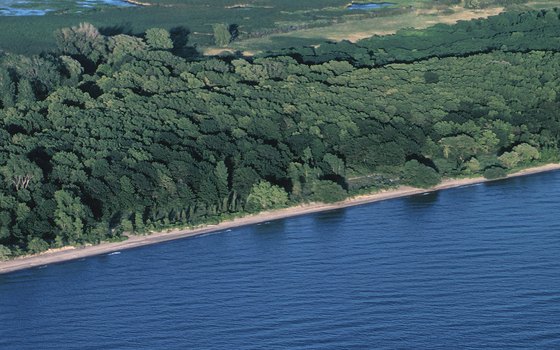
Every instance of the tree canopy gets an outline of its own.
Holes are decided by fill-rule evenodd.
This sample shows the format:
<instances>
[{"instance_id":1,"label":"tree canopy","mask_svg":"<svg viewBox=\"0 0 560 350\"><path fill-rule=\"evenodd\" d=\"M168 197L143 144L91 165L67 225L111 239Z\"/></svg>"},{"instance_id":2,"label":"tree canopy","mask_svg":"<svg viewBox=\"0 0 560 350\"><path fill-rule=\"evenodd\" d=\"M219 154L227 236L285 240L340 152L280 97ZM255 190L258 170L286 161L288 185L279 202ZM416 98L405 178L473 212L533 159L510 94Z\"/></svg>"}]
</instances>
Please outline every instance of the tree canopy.
<instances>
[{"instance_id":1,"label":"tree canopy","mask_svg":"<svg viewBox=\"0 0 560 350\"><path fill-rule=\"evenodd\" d=\"M4 53L0 61L0 259L27 251L34 252L63 245L119 239L124 231L144 232L182 225L195 225L239 213L269 209L307 201L335 202L350 195L401 184L428 187L438 183L442 177L483 175L494 179L517 167L558 159L560 136L560 57L558 41L560 26L558 9L545 12L511 14L418 32L403 31L394 36L370 39L356 47L342 43L335 56L323 55L313 64L302 54L283 52L256 58L214 58L186 59L175 54L172 37L166 30L152 29L138 37L126 35L104 36L88 23L58 31L59 51L30 57Z\"/></svg>"}]
</instances>

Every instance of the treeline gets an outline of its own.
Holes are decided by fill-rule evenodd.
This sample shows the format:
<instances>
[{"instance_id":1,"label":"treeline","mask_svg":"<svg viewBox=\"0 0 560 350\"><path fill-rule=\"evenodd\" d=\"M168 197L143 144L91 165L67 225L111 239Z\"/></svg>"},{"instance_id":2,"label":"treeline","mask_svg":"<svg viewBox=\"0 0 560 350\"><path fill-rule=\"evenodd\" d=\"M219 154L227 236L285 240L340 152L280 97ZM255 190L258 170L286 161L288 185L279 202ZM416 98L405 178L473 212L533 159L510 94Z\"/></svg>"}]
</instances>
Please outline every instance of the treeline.
<instances>
[{"instance_id":1,"label":"treeline","mask_svg":"<svg viewBox=\"0 0 560 350\"><path fill-rule=\"evenodd\" d=\"M166 30L150 29L143 38L124 35L103 36L92 26L86 24L58 31L59 52L30 57L5 54L0 60L0 256L36 252L52 247L120 238L124 231L144 232L219 220L231 216L307 201L333 202L354 194L401 184L427 187L438 183L442 177L484 174L489 177L501 177L508 171L540 161L557 160L560 137L559 99L560 55L554 40L537 51L510 52L501 50L451 57L445 44L441 48L447 57L373 67L357 67L346 61L332 61L319 64L303 64L289 56L257 58L251 61L242 58L186 60L179 55L181 49ZM538 12L519 16L550 20L550 15ZM551 32L559 30L558 12L552 11L557 21ZM450 33L449 43L457 37Z\"/></svg>"},{"instance_id":2,"label":"treeline","mask_svg":"<svg viewBox=\"0 0 560 350\"><path fill-rule=\"evenodd\" d=\"M560 46L560 27L559 23L560 9L523 12L505 12L499 15L483 19L468 21L461 21L454 25L438 24L424 30L406 29L399 30L396 35L378 36L352 43L348 41L334 42L326 42L318 46L303 48L290 48L277 53L267 53L267 55L287 55L297 58L299 62L311 64L325 63L332 60L347 61L356 66L380 66L390 63L406 63L436 57L440 58L464 56L498 50L509 52L525 52L533 50L558 50Z\"/></svg>"}]
</instances>

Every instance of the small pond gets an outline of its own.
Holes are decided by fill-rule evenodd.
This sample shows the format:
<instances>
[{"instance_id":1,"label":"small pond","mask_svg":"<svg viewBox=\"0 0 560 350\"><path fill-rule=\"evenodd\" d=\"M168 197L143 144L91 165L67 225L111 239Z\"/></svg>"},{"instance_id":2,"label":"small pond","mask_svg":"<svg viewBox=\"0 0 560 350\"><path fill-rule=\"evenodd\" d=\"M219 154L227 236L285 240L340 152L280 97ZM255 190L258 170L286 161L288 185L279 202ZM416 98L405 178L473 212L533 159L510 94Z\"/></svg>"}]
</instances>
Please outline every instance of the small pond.
<instances>
[{"instance_id":1,"label":"small pond","mask_svg":"<svg viewBox=\"0 0 560 350\"><path fill-rule=\"evenodd\" d=\"M346 8L349 10L370 10L383 8L388 7L395 5L397 5L395 3L387 2L382 2L380 3L353 3Z\"/></svg>"},{"instance_id":2,"label":"small pond","mask_svg":"<svg viewBox=\"0 0 560 350\"><path fill-rule=\"evenodd\" d=\"M83 12L84 10L110 6L129 7L134 5L123 0L0 0L0 16L41 16L51 12L62 11L76 13Z\"/></svg>"}]
</instances>

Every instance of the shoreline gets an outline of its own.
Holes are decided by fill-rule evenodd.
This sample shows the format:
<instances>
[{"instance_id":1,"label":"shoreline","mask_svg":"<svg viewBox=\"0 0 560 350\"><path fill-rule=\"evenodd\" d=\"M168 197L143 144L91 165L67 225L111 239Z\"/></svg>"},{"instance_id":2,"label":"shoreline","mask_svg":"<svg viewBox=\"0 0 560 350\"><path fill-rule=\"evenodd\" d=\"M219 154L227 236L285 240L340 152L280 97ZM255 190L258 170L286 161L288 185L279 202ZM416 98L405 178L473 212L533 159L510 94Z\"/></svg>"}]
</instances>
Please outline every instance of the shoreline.
<instances>
[{"instance_id":1,"label":"shoreline","mask_svg":"<svg viewBox=\"0 0 560 350\"><path fill-rule=\"evenodd\" d=\"M407 186L402 186L395 189L381 191L372 194L356 196L340 202L330 204L320 203L311 203L270 211L266 211L233 219L214 225L206 225L202 227L191 229L178 229L144 235L131 235L126 241L101 243L101 244L82 247L65 247L51 251L29 256L21 257L6 261L0 263L0 275L21 270L105 254L163 242L211 233L217 233L229 229L298 216L366 204L425 193L492 181L497 180L488 180L482 177L474 178L452 179L443 180L440 184L431 188L424 189ZM518 172L508 175L507 178L511 178L546 172L560 169L560 163L553 163L524 169Z\"/></svg>"},{"instance_id":2,"label":"shoreline","mask_svg":"<svg viewBox=\"0 0 560 350\"><path fill-rule=\"evenodd\" d=\"M136 0L124 0L124 2L125 2L132 5L141 6L153 6L154 4L146 2L144 2Z\"/></svg>"}]
</instances>

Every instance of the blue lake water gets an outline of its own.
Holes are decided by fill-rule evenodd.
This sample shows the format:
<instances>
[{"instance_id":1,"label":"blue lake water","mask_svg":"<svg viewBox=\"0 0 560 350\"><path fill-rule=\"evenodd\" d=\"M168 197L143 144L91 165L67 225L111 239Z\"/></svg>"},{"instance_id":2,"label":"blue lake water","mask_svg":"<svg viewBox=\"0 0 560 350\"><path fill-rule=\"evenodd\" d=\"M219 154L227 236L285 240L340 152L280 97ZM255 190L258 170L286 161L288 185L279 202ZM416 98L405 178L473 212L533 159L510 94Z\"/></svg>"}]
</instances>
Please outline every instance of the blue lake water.
<instances>
[{"instance_id":1,"label":"blue lake water","mask_svg":"<svg viewBox=\"0 0 560 350\"><path fill-rule=\"evenodd\" d=\"M123 0L0 0L0 16L40 16L57 11L68 11L70 8L74 13L83 10L95 8L101 6L110 6L129 7L133 5Z\"/></svg>"},{"instance_id":2,"label":"blue lake water","mask_svg":"<svg viewBox=\"0 0 560 350\"><path fill-rule=\"evenodd\" d=\"M0 349L397 349L560 349L560 171L449 190L272 222L92 258L0 275Z\"/></svg>"},{"instance_id":3,"label":"blue lake water","mask_svg":"<svg viewBox=\"0 0 560 350\"><path fill-rule=\"evenodd\" d=\"M395 3L386 2L382 2L380 3L353 3L348 6L347 7L348 10L371 10L383 8L388 7L395 5Z\"/></svg>"}]
</instances>

